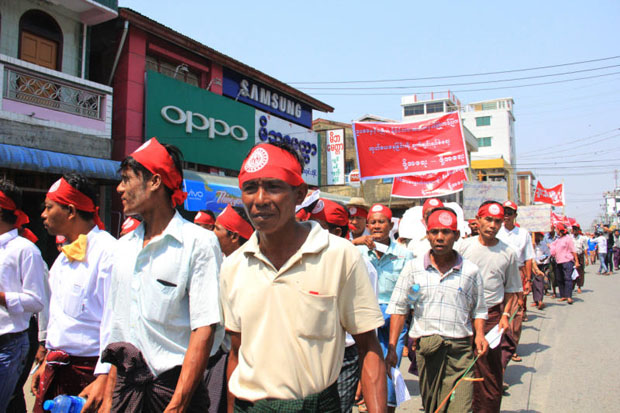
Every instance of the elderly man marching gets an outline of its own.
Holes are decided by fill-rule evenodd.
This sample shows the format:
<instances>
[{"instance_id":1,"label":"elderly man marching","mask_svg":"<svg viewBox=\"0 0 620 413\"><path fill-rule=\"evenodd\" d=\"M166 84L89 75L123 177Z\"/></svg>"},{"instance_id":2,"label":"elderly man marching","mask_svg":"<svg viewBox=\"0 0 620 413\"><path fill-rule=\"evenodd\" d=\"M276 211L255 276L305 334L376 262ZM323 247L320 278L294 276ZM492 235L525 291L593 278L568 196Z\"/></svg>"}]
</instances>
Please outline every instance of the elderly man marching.
<instances>
[{"instance_id":1,"label":"elderly man marching","mask_svg":"<svg viewBox=\"0 0 620 413\"><path fill-rule=\"evenodd\" d=\"M487 351L488 344L484 336L484 325L487 318L487 308L485 303L483 282L477 266L460 256L452 247L460 234L457 228L457 217L452 209L441 207L433 210L427 220L427 235L431 248L425 255L407 263L397 282L387 310L391 315L390 330L390 343L386 362L388 368L396 366L397 356L395 349L400 331L404 325L411 303L414 307L414 320L409 334L416 342L416 359L420 375L420 388L425 412L472 412L473 390L473 381L463 381L454 392L455 400L449 400L438 410L449 393L474 361L473 337L475 351L481 356ZM412 303L408 297L412 292L411 288L417 284L420 291ZM473 371L469 371L467 377L473 378Z\"/></svg>"},{"instance_id":2,"label":"elderly man marching","mask_svg":"<svg viewBox=\"0 0 620 413\"><path fill-rule=\"evenodd\" d=\"M114 310L108 343L102 355L103 359L113 364L110 375L110 382L115 384L111 395L112 411L127 412L165 412L204 411L209 404L202 380L214 339L215 326L221 321L218 291L218 273L221 260L221 252L215 234L182 218L174 208L185 200L186 194L182 190L182 155L176 147L161 144L153 137L121 163L121 181L118 188L126 215L139 215L144 219L136 229L119 240L110 293L110 303Z\"/></svg>"},{"instance_id":3,"label":"elderly man marching","mask_svg":"<svg viewBox=\"0 0 620 413\"><path fill-rule=\"evenodd\" d=\"M48 351L45 362L41 364L32 381L32 389L36 396L34 412L43 412L42 403L61 394L81 395L88 398L83 411L96 410L104 400L110 366L102 362L100 355L106 340L107 328L110 316L110 309L107 305L116 239L103 230L104 226L99 217L96 202L97 188L84 177L76 174L69 174L57 181L48 191L42 216L44 225L50 234L65 236L66 244L50 269L49 279L51 292L46 347Z\"/></svg>"},{"instance_id":4,"label":"elderly man marching","mask_svg":"<svg viewBox=\"0 0 620 413\"><path fill-rule=\"evenodd\" d=\"M362 387L369 410L375 412L384 411L386 403L385 367L374 329L384 323L362 258L351 243L324 230L315 222L296 222L295 209L305 198L307 187L302 178L302 160L294 150L283 144L260 144L254 147L243 163L239 176L243 204L256 230L250 239L223 262L221 274L221 301L225 316L225 326L231 337L232 346L228 366L229 388L229 412L261 412L274 411L297 412L340 412L340 406L337 388L337 379L341 369L345 343L345 331L352 334L358 347L362 368Z\"/></svg>"},{"instance_id":5,"label":"elderly man marching","mask_svg":"<svg viewBox=\"0 0 620 413\"><path fill-rule=\"evenodd\" d=\"M509 326L509 318L511 314L517 307L518 293L522 291L522 285L517 263L518 259L515 251L509 246L497 238L497 234L502 225L504 218L504 210L501 204L494 201L485 201L479 208L477 215L479 230L479 236L465 239L458 245L458 252L466 259L471 261L478 266L483 280L485 300L488 311L488 318L484 327L485 334L498 324L500 329L507 330ZM495 413L500 411L502 394L503 372L501 347L497 346L479 358L475 366L475 376L485 380L474 384L474 406L473 411L477 413Z\"/></svg>"}]
</instances>

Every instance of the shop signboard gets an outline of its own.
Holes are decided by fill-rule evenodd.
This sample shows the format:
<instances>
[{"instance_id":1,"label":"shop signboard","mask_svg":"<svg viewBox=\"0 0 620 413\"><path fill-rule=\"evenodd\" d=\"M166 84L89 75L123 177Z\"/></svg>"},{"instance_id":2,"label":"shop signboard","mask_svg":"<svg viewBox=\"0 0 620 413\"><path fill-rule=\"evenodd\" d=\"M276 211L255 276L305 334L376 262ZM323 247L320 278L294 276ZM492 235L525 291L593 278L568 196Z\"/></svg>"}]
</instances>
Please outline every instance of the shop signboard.
<instances>
[{"instance_id":1,"label":"shop signboard","mask_svg":"<svg viewBox=\"0 0 620 413\"><path fill-rule=\"evenodd\" d=\"M188 211L211 210L217 216L227 205L236 206L242 206L241 195L240 188L233 186L209 183L205 184L204 182L185 179L184 182L184 189L188 194L183 207Z\"/></svg>"},{"instance_id":2,"label":"shop signboard","mask_svg":"<svg viewBox=\"0 0 620 413\"><path fill-rule=\"evenodd\" d=\"M223 90L223 95L230 97L237 101L242 102L277 116L307 127L312 128L312 107L296 99L282 93L276 89L241 75L229 69L224 69Z\"/></svg>"},{"instance_id":3,"label":"shop signboard","mask_svg":"<svg viewBox=\"0 0 620 413\"><path fill-rule=\"evenodd\" d=\"M320 185L319 178L319 144L316 132L291 122L269 114L259 110L255 110L255 142L258 143L275 141L288 143L294 148L303 156L305 164L302 176L304 180L307 184L316 186Z\"/></svg>"},{"instance_id":4,"label":"shop signboard","mask_svg":"<svg viewBox=\"0 0 620 413\"><path fill-rule=\"evenodd\" d=\"M336 130L329 130L325 131L325 139L327 174L327 185L341 185L345 184L345 174L344 133L344 129L338 129Z\"/></svg>"},{"instance_id":5,"label":"shop signboard","mask_svg":"<svg viewBox=\"0 0 620 413\"><path fill-rule=\"evenodd\" d=\"M254 138L255 124L255 110L243 104L152 71L146 71L147 90L145 102L146 119L145 132L147 138L156 137L160 142L176 145L183 153L184 161L239 171L243 160L255 142Z\"/></svg>"}]
</instances>

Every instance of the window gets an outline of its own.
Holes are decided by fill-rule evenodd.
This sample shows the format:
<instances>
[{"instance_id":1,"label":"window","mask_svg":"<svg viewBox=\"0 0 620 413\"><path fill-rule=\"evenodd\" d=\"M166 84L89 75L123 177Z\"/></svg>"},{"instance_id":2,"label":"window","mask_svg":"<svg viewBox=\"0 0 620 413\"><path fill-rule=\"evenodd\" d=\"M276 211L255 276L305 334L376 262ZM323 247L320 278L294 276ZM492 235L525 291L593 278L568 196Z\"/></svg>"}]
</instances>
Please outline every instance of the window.
<instances>
[{"instance_id":1,"label":"window","mask_svg":"<svg viewBox=\"0 0 620 413\"><path fill-rule=\"evenodd\" d=\"M61 70L61 63L63 36L61 29L54 19L49 15L39 10L29 10L22 15L19 24L19 58L25 61L54 70Z\"/></svg>"},{"instance_id":2,"label":"window","mask_svg":"<svg viewBox=\"0 0 620 413\"><path fill-rule=\"evenodd\" d=\"M444 110L444 102L437 102L433 103L428 103L426 106L426 113L436 113L443 112Z\"/></svg>"},{"instance_id":3,"label":"window","mask_svg":"<svg viewBox=\"0 0 620 413\"><path fill-rule=\"evenodd\" d=\"M406 106L404 109L404 116L408 116L424 114L424 104L416 104L418 105L414 105Z\"/></svg>"},{"instance_id":4,"label":"window","mask_svg":"<svg viewBox=\"0 0 620 413\"><path fill-rule=\"evenodd\" d=\"M492 137L483 137L481 138L477 138L478 143L478 147L490 147L491 145Z\"/></svg>"},{"instance_id":5,"label":"window","mask_svg":"<svg viewBox=\"0 0 620 413\"><path fill-rule=\"evenodd\" d=\"M484 102L486 103L482 103L482 110L493 110L497 109L497 102Z\"/></svg>"},{"instance_id":6,"label":"window","mask_svg":"<svg viewBox=\"0 0 620 413\"><path fill-rule=\"evenodd\" d=\"M152 70L175 79L195 86L199 86L200 75L194 72L186 65L176 65L155 56L149 55L146 58L146 70Z\"/></svg>"},{"instance_id":7,"label":"window","mask_svg":"<svg viewBox=\"0 0 620 413\"><path fill-rule=\"evenodd\" d=\"M481 117L476 117L476 126L489 126L491 122L491 116L485 116Z\"/></svg>"},{"instance_id":8,"label":"window","mask_svg":"<svg viewBox=\"0 0 620 413\"><path fill-rule=\"evenodd\" d=\"M355 169L355 162L353 159L349 159L345 161L345 174L349 174L351 171Z\"/></svg>"}]
</instances>

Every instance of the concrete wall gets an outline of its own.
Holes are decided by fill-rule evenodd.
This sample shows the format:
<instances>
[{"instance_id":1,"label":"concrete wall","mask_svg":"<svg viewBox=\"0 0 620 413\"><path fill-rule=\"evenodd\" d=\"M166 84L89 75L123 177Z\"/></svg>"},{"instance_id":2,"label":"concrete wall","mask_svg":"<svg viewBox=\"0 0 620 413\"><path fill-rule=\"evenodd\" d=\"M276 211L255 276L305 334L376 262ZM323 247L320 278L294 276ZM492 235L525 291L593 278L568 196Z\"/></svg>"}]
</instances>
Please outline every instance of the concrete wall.
<instances>
[{"instance_id":1,"label":"concrete wall","mask_svg":"<svg viewBox=\"0 0 620 413\"><path fill-rule=\"evenodd\" d=\"M47 2L36 0L0 0L0 54L4 54L12 57L18 58L19 43L19 22L22 15L27 11L33 9L37 9L47 13L55 19L61 30L63 35L62 56L62 66L60 71L75 76L80 76L81 62L80 48L81 42L81 24L77 15L64 8L53 5Z\"/></svg>"}]
</instances>

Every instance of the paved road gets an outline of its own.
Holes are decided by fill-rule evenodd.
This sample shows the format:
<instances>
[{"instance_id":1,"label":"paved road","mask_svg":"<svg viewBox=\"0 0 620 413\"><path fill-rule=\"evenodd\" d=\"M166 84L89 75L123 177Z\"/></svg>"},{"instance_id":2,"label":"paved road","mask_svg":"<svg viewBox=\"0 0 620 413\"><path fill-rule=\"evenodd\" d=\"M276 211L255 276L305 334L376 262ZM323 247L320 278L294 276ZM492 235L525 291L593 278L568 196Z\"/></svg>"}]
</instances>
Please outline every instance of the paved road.
<instances>
[{"instance_id":1,"label":"paved road","mask_svg":"<svg viewBox=\"0 0 620 413\"><path fill-rule=\"evenodd\" d=\"M620 272L606 277L595 274L596 268L587 266L584 293L575 295L575 303L571 306L546 297L547 308L541 311L528 309L529 321L525 323L518 352L523 358L522 363L511 363L507 369L505 381L511 386L502 403L502 412L510 413L599 412L620 412L616 392L620 387L620 354L616 348L620 340ZM400 368L413 398L399 407L397 412L419 412L421 407L417 377L406 372L410 364L404 359ZM28 405L32 406L32 398L28 397Z\"/></svg>"},{"instance_id":2,"label":"paved road","mask_svg":"<svg viewBox=\"0 0 620 413\"><path fill-rule=\"evenodd\" d=\"M608 277L595 274L599 265L586 267L585 287L582 294L575 294L573 306L545 297L547 307L541 311L528 309L529 321L525 323L518 352L524 360L519 363L511 363L506 370L505 381L511 386L502 402L502 412L510 413L599 412L620 412L617 392L620 388L620 354L617 349L620 342L620 271ZM403 361L401 368L413 398L399 407L397 412L419 412L421 407L417 377L407 373L408 362Z\"/></svg>"}]
</instances>

